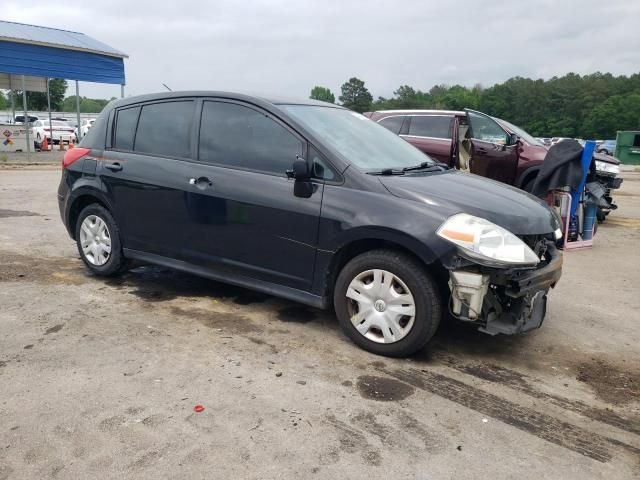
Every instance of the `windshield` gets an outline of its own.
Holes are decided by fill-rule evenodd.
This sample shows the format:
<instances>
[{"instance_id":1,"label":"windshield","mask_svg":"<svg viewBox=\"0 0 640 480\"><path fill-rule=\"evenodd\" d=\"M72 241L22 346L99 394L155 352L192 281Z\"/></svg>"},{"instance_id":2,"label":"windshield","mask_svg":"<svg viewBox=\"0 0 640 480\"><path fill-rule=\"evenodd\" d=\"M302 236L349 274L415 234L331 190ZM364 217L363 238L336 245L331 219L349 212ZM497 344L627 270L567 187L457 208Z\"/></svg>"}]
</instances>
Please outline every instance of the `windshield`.
<instances>
[{"instance_id":1,"label":"windshield","mask_svg":"<svg viewBox=\"0 0 640 480\"><path fill-rule=\"evenodd\" d=\"M53 127L70 127L70 126L67 122L59 121L55 121L55 120L51 122L51 125L53 125ZM43 121L42 123L43 125L48 127L50 125L48 121Z\"/></svg>"},{"instance_id":2,"label":"windshield","mask_svg":"<svg viewBox=\"0 0 640 480\"><path fill-rule=\"evenodd\" d=\"M508 122L498 118L494 119L499 122L503 127L509 130L517 135L521 138L527 143L531 145L540 146L545 147L544 143L543 143L534 137L524 130Z\"/></svg>"},{"instance_id":3,"label":"windshield","mask_svg":"<svg viewBox=\"0 0 640 480\"><path fill-rule=\"evenodd\" d=\"M418 165L424 162L435 163L426 155L390 131L360 114L345 109L319 106L299 105L281 105L280 107L322 141L326 143L341 155L347 161L366 171L372 171L384 169L399 169L410 166Z\"/></svg>"}]
</instances>

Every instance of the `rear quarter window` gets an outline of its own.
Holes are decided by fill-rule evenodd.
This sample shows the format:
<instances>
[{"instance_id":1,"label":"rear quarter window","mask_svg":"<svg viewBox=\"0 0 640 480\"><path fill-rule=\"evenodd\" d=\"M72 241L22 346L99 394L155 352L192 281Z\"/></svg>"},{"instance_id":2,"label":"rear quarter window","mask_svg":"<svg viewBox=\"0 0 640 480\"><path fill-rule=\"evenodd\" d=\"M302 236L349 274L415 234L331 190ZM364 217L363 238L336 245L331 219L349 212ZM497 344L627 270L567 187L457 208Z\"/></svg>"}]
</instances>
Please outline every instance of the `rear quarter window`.
<instances>
[{"instance_id":1,"label":"rear quarter window","mask_svg":"<svg viewBox=\"0 0 640 480\"><path fill-rule=\"evenodd\" d=\"M114 144L114 148L124 150L133 150L136 127L140 111L140 107L135 107L131 108L123 109L117 111Z\"/></svg>"},{"instance_id":2,"label":"rear quarter window","mask_svg":"<svg viewBox=\"0 0 640 480\"><path fill-rule=\"evenodd\" d=\"M405 117L403 116L391 116L383 119L378 122L381 125L389 130L395 134L399 134L401 128Z\"/></svg>"}]
</instances>

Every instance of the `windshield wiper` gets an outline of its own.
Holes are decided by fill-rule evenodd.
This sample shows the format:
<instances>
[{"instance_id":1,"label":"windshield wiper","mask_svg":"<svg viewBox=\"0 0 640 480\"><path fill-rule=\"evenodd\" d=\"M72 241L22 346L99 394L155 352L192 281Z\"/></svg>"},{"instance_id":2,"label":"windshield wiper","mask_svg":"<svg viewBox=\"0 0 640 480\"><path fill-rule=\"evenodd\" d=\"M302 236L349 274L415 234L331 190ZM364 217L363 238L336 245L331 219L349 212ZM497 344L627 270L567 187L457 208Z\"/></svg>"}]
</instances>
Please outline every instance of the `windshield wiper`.
<instances>
[{"instance_id":1,"label":"windshield wiper","mask_svg":"<svg viewBox=\"0 0 640 480\"><path fill-rule=\"evenodd\" d=\"M375 175L389 176L390 175L404 175L405 173L404 169L398 169L386 168L376 171L371 171L367 172L368 174Z\"/></svg>"},{"instance_id":2,"label":"windshield wiper","mask_svg":"<svg viewBox=\"0 0 640 480\"><path fill-rule=\"evenodd\" d=\"M429 162L423 162L415 166L404 167L402 170L403 172L420 170L425 171L441 171L449 169L449 168L446 164Z\"/></svg>"}]
</instances>

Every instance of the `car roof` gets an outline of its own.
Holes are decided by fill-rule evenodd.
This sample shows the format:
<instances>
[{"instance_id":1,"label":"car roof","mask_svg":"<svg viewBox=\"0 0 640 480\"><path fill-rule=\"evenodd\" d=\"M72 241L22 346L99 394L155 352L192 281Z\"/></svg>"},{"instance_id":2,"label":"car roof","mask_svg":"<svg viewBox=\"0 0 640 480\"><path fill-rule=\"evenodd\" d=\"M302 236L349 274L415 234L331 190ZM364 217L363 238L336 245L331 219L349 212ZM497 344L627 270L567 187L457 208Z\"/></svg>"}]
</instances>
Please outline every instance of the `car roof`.
<instances>
[{"instance_id":1,"label":"car roof","mask_svg":"<svg viewBox=\"0 0 640 480\"><path fill-rule=\"evenodd\" d=\"M253 103L264 103L274 105L305 105L331 107L343 109L344 107L326 102L310 99L261 95L222 91L180 91L164 92L128 97L124 99L115 100L112 105L114 107L119 107L131 104L160 100L188 97L213 97L252 102Z\"/></svg>"},{"instance_id":2,"label":"car roof","mask_svg":"<svg viewBox=\"0 0 640 480\"><path fill-rule=\"evenodd\" d=\"M426 109L403 109L401 110L377 110L372 113L381 114L424 114L457 115L466 115L466 112L462 111L448 110Z\"/></svg>"}]
</instances>

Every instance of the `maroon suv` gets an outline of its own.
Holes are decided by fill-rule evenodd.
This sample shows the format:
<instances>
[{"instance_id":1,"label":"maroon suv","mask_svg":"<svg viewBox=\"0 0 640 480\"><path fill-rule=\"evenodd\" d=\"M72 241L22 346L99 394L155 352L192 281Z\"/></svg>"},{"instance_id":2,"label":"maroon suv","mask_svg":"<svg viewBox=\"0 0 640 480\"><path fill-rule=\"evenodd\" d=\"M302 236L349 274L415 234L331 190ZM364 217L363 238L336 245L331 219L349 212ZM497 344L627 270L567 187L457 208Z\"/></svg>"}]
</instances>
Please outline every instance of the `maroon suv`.
<instances>
[{"instance_id":1,"label":"maroon suv","mask_svg":"<svg viewBox=\"0 0 640 480\"><path fill-rule=\"evenodd\" d=\"M548 150L545 145L522 129L508 122L473 110L466 109L462 111L428 110L393 110L370 112L364 114L400 136L435 160L448 164L449 166L503 182L529 191ZM596 160L617 165L618 161L612 157L596 154Z\"/></svg>"},{"instance_id":2,"label":"maroon suv","mask_svg":"<svg viewBox=\"0 0 640 480\"><path fill-rule=\"evenodd\" d=\"M382 110L363 114L401 137L434 159L453 167L506 183L530 191L536 176L549 148L520 128L508 122L473 110L466 109L462 111L438 110ZM616 158L598 153L594 155L598 179L607 190L607 201L613 204L610 190L620 187L621 179L616 179L620 163ZM598 212L598 219L604 220L604 212Z\"/></svg>"}]
</instances>

